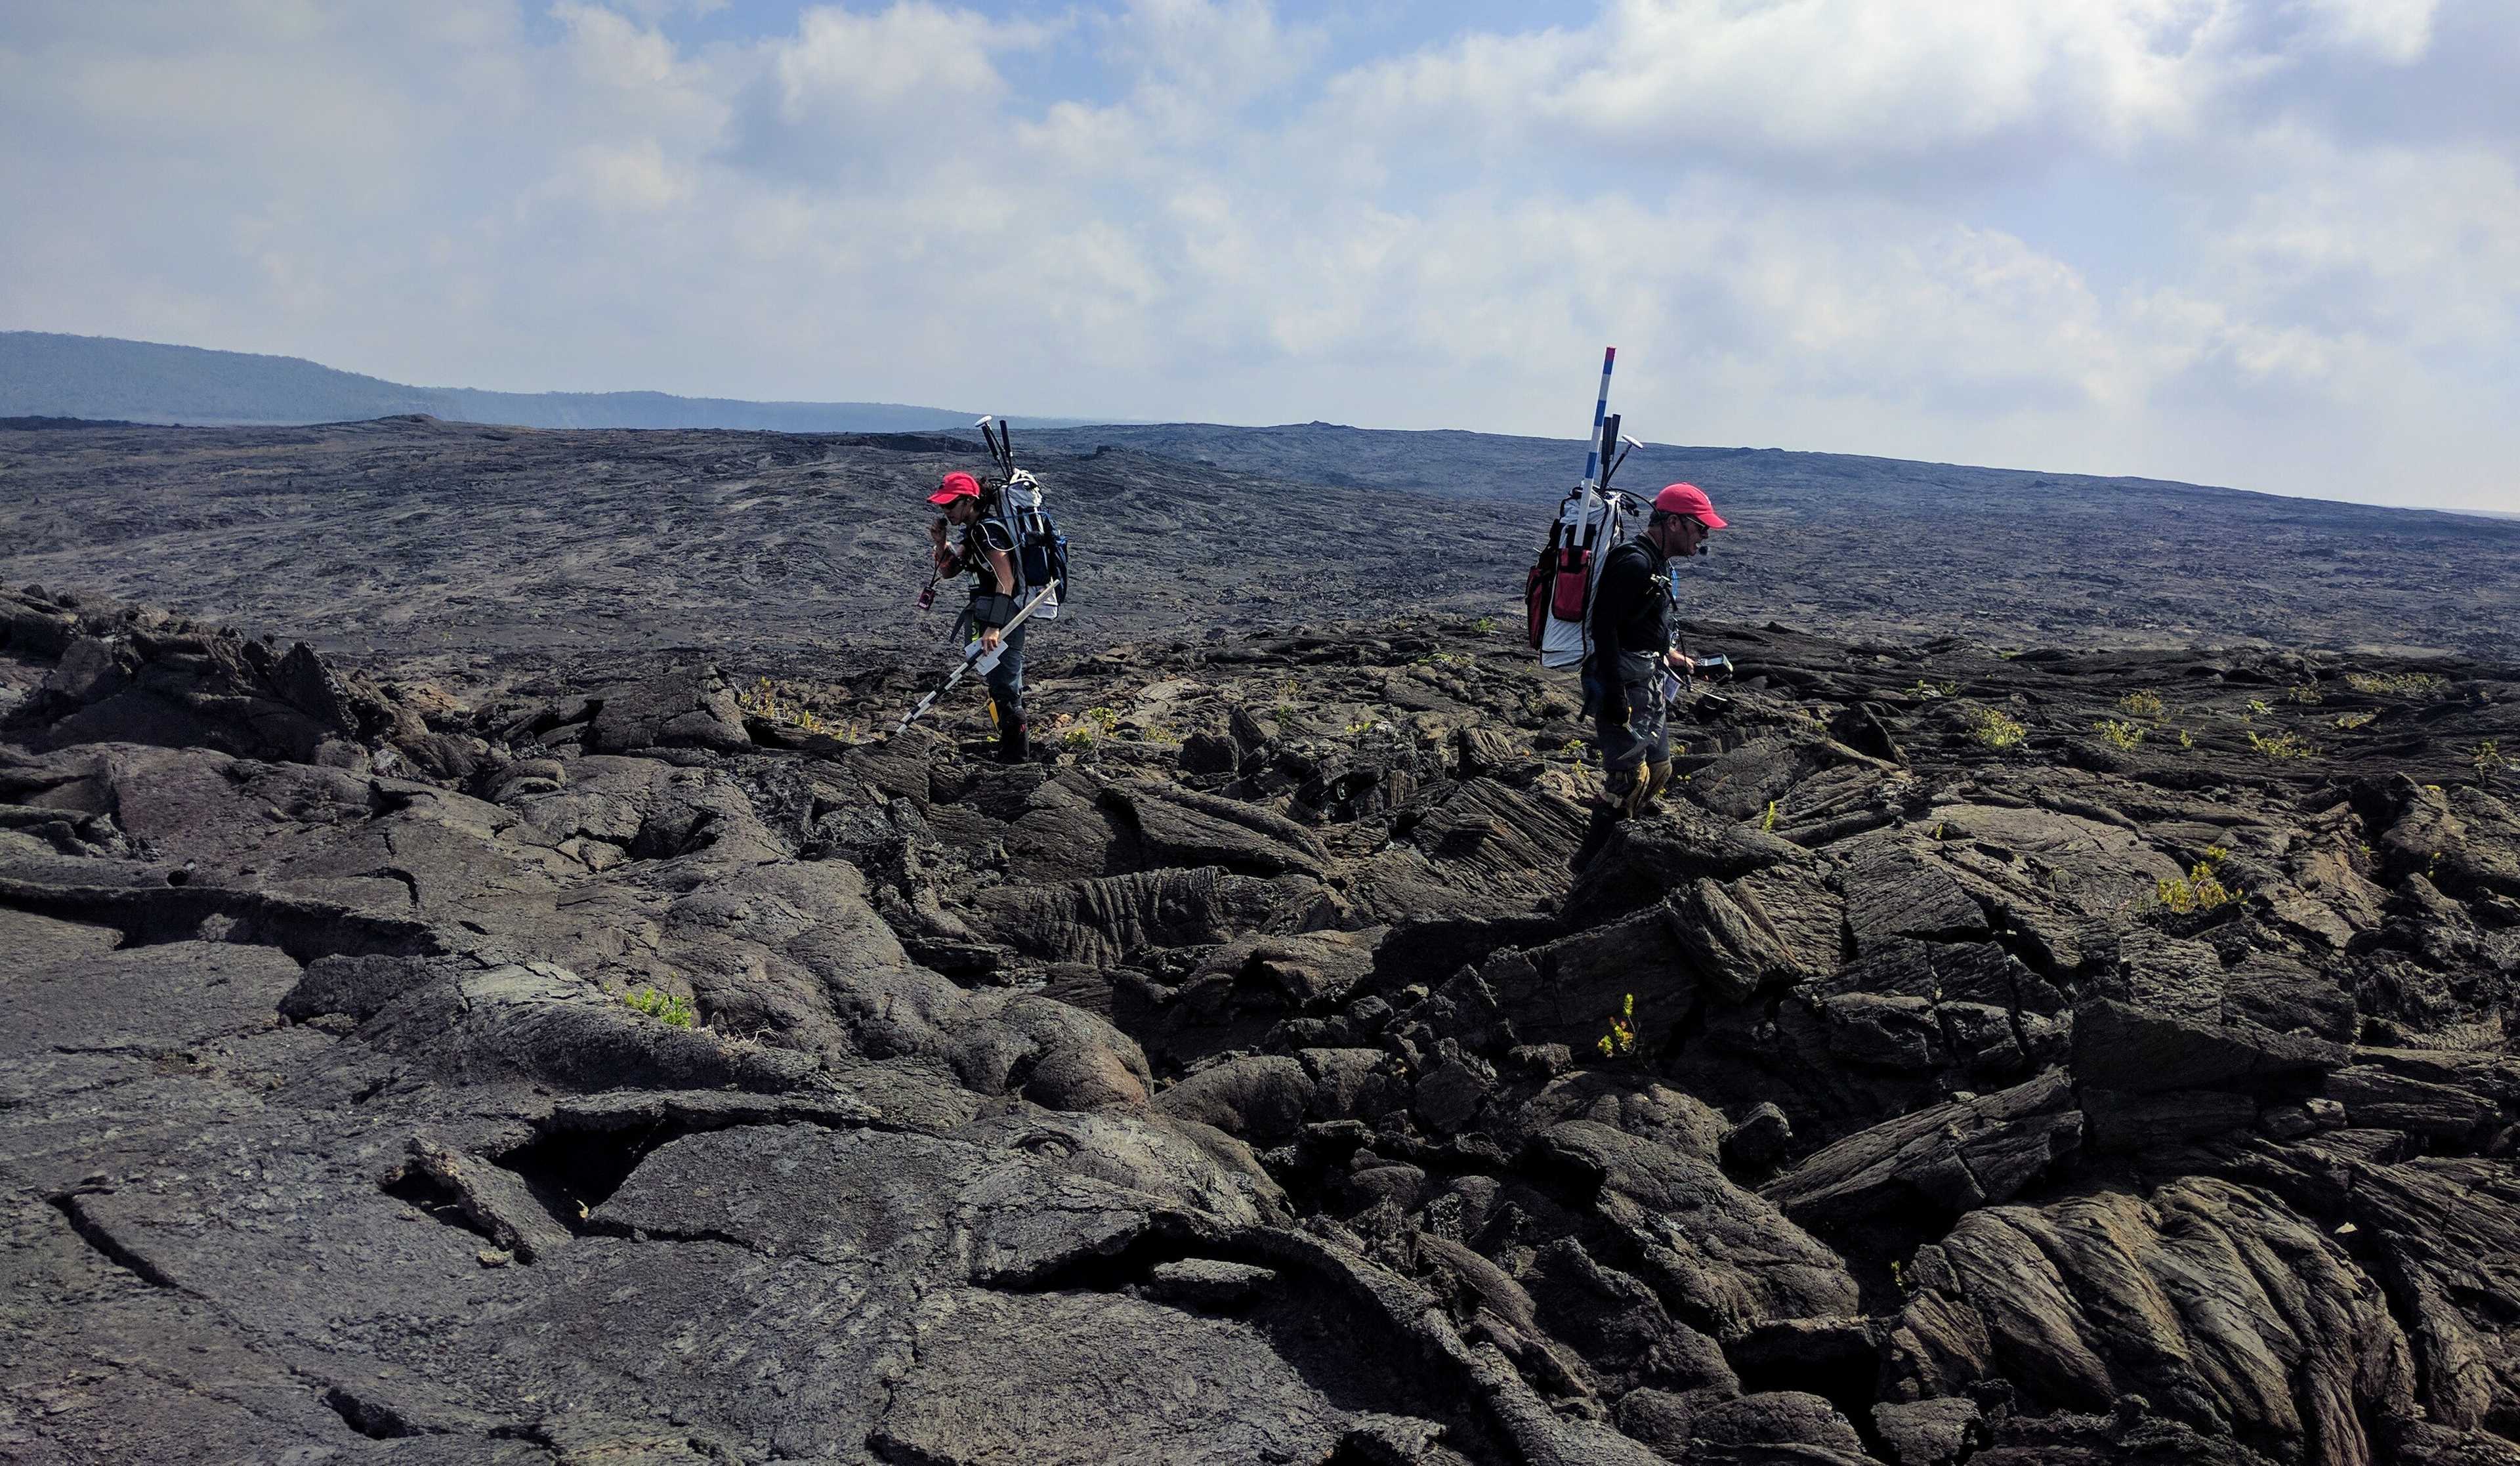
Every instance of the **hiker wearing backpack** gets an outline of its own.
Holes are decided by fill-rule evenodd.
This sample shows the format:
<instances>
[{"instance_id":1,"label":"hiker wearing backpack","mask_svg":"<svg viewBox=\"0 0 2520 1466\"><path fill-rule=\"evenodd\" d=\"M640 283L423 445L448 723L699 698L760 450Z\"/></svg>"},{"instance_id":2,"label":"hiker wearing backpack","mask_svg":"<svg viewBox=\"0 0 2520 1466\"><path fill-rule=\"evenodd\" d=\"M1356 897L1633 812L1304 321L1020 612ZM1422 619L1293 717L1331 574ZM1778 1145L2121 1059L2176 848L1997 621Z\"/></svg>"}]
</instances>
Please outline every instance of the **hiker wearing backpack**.
<instances>
[{"instance_id":1,"label":"hiker wearing backpack","mask_svg":"<svg viewBox=\"0 0 2520 1466\"><path fill-rule=\"evenodd\" d=\"M956 640L974 635L984 651L1004 650L987 674L992 715L999 733L998 761L1012 764L1028 757L1028 738L1022 711L1023 646L1030 622L1004 630L1018 608L1014 535L970 473L957 471L944 474L939 489L927 499L942 511L929 527L932 558L938 576L973 575L972 597L956 624ZM949 529L961 529L960 541L949 544Z\"/></svg>"},{"instance_id":2,"label":"hiker wearing backpack","mask_svg":"<svg viewBox=\"0 0 2520 1466\"><path fill-rule=\"evenodd\" d=\"M1696 663L1673 648L1675 611L1670 561L1700 554L1708 535L1727 526L1702 489L1677 482L1656 495L1648 522L1635 538L1613 549L1602 567L1590 613L1591 649L1582 672L1586 703L1594 715L1604 777L1602 815L1612 822L1637 814L1668 785L1672 771L1664 682L1667 672L1693 671Z\"/></svg>"}]
</instances>

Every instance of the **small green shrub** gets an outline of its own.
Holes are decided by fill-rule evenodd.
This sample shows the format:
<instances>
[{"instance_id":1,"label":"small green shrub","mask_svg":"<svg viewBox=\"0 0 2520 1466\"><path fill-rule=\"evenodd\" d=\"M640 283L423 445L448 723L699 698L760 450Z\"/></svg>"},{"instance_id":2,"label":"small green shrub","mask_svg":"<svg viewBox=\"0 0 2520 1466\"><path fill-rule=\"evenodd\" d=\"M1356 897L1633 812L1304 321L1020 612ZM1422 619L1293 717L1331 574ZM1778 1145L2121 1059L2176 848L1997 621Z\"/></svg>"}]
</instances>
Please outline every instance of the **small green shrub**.
<instances>
[{"instance_id":1,"label":"small green shrub","mask_svg":"<svg viewBox=\"0 0 2520 1466\"><path fill-rule=\"evenodd\" d=\"M1499 622L1495 616L1483 616L1476 619L1472 624L1472 630L1476 633L1482 635L1492 634L1498 628Z\"/></svg>"},{"instance_id":2,"label":"small green shrub","mask_svg":"<svg viewBox=\"0 0 2520 1466\"><path fill-rule=\"evenodd\" d=\"M2347 673L2346 682L2356 691L2371 695L2418 696L2428 693L2443 685L2448 679L2439 674L2419 672L2376 673Z\"/></svg>"},{"instance_id":3,"label":"small green shrub","mask_svg":"<svg viewBox=\"0 0 2520 1466\"><path fill-rule=\"evenodd\" d=\"M2288 700L2296 704L2305 705L2316 705L2323 702L2323 696L2314 683L2304 683L2288 688L2286 695Z\"/></svg>"},{"instance_id":4,"label":"small green shrub","mask_svg":"<svg viewBox=\"0 0 2520 1466\"><path fill-rule=\"evenodd\" d=\"M750 687L736 691L737 706L744 714L791 726L809 733L840 733L839 726L828 722L787 689L787 685L776 684L762 676Z\"/></svg>"},{"instance_id":5,"label":"small green shrub","mask_svg":"<svg viewBox=\"0 0 2520 1466\"><path fill-rule=\"evenodd\" d=\"M2359 712L2340 714L2333 721L2336 728L2349 731L2364 727L2375 721L2378 715L2373 709Z\"/></svg>"},{"instance_id":6,"label":"small green shrub","mask_svg":"<svg viewBox=\"0 0 2520 1466\"><path fill-rule=\"evenodd\" d=\"M1926 700L1957 695L1960 685L1955 680L1936 683L1921 678L1908 689L1908 694L1920 700Z\"/></svg>"},{"instance_id":7,"label":"small green shrub","mask_svg":"<svg viewBox=\"0 0 2520 1466\"><path fill-rule=\"evenodd\" d=\"M2263 756L2279 761L2301 761L2310 759L2318 752L2317 748L2293 733L2283 733L2270 736L2261 734L2253 730L2247 734L2252 747Z\"/></svg>"},{"instance_id":8,"label":"small green shrub","mask_svg":"<svg viewBox=\"0 0 2520 1466\"><path fill-rule=\"evenodd\" d=\"M2156 900L2164 909L2181 913L2210 911L2245 899L2241 891L2226 886L2218 879L2217 870L2229 852L2219 846L2210 846L2185 877L2156 879Z\"/></svg>"},{"instance_id":9,"label":"small green shrub","mask_svg":"<svg viewBox=\"0 0 2520 1466\"><path fill-rule=\"evenodd\" d=\"M2136 723L2103 718L2093 725L2093 730L2105 742L2123 751L2133 751L2141 744L2145 736L2145 730Z\"/></svg>"},{"instance_id":10,"label":"small green shrub","mask_svg":"<svg viewBox=\"0 0 2520 1466\"><path fill-rule=\"evenodd\" d=\"M2027 733L2025 726L2001 711L1991 708L1981 707L1970 710L1967 720L1971 736L1982 745L1995 750L2008 749L2023 742Z\"/></svg>"},{"instance_id":11,"label":"small green shrub","mask_svg":"<svg viewBox=\"0 0 2520 1466\"><path fill-rule=\"evenodd\" d=\"M2164 716L2166 709L2163 699L2155 692L2148 690L2140 690L2127 694L2118 700L2118 707L2132 717L2157 720Z\"/></svg>"},{"instance_id":12,"label":"small green shrub","mask_svg":"<svg viewBox=\"0 0 2520 1466\"><path fill-rule=\"evenodd\" d=\"M1778 806L1777 800L1770 800L1767 805L1761 824L1762 832L1773 832L1777 825L1778 818Z\"/></svg>"},{"instance_id":13,"label":"small green shrub","mask_svg":"<svg viewBox=\"0 0 2520 1466\"><path fill-rule=\"evenodd\" d=\"M696 1026L698 1015L689 1000L679 996L665 993L651 987L644 987L623 994L622 1001L633 1010L674 1028L687 1029Z\"/></svg>"},{"instance_id":14,"label":"small green shrub","mask_svg":"<svg viewBox=\"0 0 2520 1466\"><path fill-rule=\"evenodd\" d=\"M2510 761L2500 752L2498 739L2485 739L2479 743L2471 759L2472 765L2480 780L2489 778L2511 768Z\"/></svg>"},{"instance_id":15,"label":"small green shrub","mask_svg":"<svg viewBox=\"0 0 2520 1466\"><path fill-rule=\"evenodd\" d=\"M1596 1048L1604 1057L1623 1057L1633 1050L1636 1039L1634 1019L1635 996L1631 993L1624 996L1620 1011L1609 1019L1607 1032L1597 1041Z\"/></svg>"},{"instance_id":16,"label":"small green shrub","mask_svg":"<svg viewBox=\"0 0 2520 1466\"><path fill-rule=\"evenodd\" d=\"M2183 750L2193 749L2194 743L2194 738L2187 729L2182 728L2176 731L2176 736L2180 747Z\"/></svg>"}]
</instances>

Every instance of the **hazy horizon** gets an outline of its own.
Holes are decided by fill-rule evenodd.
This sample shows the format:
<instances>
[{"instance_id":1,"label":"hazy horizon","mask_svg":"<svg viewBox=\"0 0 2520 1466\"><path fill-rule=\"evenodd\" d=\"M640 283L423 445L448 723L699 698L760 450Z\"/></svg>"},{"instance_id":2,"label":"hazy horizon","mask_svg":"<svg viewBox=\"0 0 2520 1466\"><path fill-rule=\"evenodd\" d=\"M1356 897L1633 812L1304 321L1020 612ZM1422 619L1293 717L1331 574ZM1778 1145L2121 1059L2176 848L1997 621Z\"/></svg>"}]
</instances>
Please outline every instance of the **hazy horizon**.
<instances>
[{"instance_id":1,"label":"hazy horizon","mask_svg":"<svg viewBox=\"0 0 2520 1466\"><path fill-rule=\"evenodd\" d=\"M1415 429L1323 419L1263 422L1220 422L1213 420L1157 419L1100 416L1055 419L1022 411L1018 408L993 415L1020 423L1031 419L1042 431L1107 425L1136 427L1207 426L1258 429L1322 425L1362 430L1405 432L1458 432L1582 445L1588 440L1576 433L1501 433L1492 429L1442 424ZM2161 478L2153 474L2062 469L2044 465L1985 463L1958 459L1904 460L1855 449L1813 448L1782 444L1731 444L1665 442L1659 446L1688 449L1747 449L1945 465L1952 466L2104 478L2145 479L2194 488L2249 493L2272 493L2244 486ZM585 393L573 387L492 391L499 396L666 395L697 402L727 402L767 407L871 406L938 413L960 411L923 403L823 403L805 399L743 399L716 393L661 394L643 388L606 389L606 393ZM138 342L143 345L165 346L300 362L395 386L427 391L489 392L456 383L402 383L345 368L280 353L237 353L181 342ZM158 415L129 419L146 424L209 426L310 425L333 420L310 418L286 422ZM703 424L697 430L771 432L946 432L967 424L956 422L909 427L811 428ZM2520 511L2414 503L2375 506L2500 519L2520 519ZM2339 503L2373 503L2329 495L2276 493L2272 496ZM630 431L674 430L660 426L635 425L606 429ZM88 337L119 341L127 338ZM456 421L494 421L465 418Z\"/></svg>"}]
</instances>

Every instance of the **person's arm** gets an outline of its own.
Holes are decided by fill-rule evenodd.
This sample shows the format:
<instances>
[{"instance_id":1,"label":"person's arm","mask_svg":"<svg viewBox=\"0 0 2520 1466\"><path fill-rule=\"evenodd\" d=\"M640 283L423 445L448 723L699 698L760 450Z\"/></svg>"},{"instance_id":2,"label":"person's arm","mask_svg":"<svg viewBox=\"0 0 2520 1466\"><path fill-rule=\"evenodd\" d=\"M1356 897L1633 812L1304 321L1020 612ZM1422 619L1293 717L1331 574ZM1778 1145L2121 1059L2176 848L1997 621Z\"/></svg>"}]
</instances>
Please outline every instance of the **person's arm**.
<instances>
[{"instance_id":1,"label":"person's arm","mask_svg":"<svg viewBox=\"0 0 2520 1466\"><path fill-rule=\"evenodd\" d=\"M1696 661L1679 648L1679 631L1676 600L1666 594L1666 626L1671 638L1664 650L1663 664L1667 669L1687 675L1693 674L1697 666ZM1652 587L1656 592L1676 591L1678 581L1674 580L1666 587Z\"/></svg>"},{"instance_id":2,"label":"person's arm","mask_svg":"<svg viewBox=\"0 0 2520 1466\"><path fill-rule=\"evenodd\" d=\"M992 546L988 551L989 562L996 578L999 595L1012 599L1015 589L1015 578L1012 560L1008 553ZM1002 627L985 627L981 635L981 643L985 650L995 650L1003 637Z\"/></svg>"},{"instance_id":3,"label":"person's arm","mask_svg":"<svg viewBox=\"0 0 2520 1466\"><path fill-rule=\"evenodd\" d=\"M932 520L928 528L928 535L931 541L931 561L938 575L951 574L956 559L948 544L947 521L941 515Z\"/></svg>"},{"instance_id":4,"label":"person's arm","mask_svg":"<svg viewBox=\"0 0 2520 1466\"><path fill-rule=\"evenodd\" d=\"M998 581L998 595L1006 598L1006 604L1015 605L1015 561L998 547L998 536L983 532L983 549L988 549L988 568ZM980 627L980 651L995 652L1006 638L1006 627Z\"/></svg>"}]
</instances>

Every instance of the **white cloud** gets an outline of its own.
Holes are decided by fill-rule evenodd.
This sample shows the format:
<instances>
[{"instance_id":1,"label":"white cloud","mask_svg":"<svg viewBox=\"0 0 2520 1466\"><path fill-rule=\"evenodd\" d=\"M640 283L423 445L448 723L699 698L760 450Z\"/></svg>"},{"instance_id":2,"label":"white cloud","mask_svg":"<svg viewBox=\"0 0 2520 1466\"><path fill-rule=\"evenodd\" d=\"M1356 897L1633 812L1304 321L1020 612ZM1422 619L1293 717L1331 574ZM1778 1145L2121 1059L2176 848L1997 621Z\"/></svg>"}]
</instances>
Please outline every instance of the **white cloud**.
<instances>
[{"instance_id":1,"label":"white cloud","mask_svg":"<svg viewBox=\"0 0 2520 1466\"><path fill-rule=\"evenodd\" d=\"M2122 150L2149 137L2185 132L2225 89L2265 65L2241 49L2230 14L2237 0L1948 0L1932 5L1883 5L1871 0L1614 0L1597 25L1516 38L1469 36L1441 51L1374 67L1354 84L1360 100L1388 119L1411 111L1639 148L1817 157L1835 167L2025 137Z\"/></svg>"},{"instance_id":2,"label":"white cloud","mask_svg":"<svg viewBox=\"0 0 2520 1466\"><path fill-rule=\"evenodd\" d=\"M731 0L611 0L621 10L652 24L678 15L701 17L715 14L728 8Z\"/></svg>"},{"instance_id":3,"label":"white cloud","mask_svg":"<svg viewBox=\"0 0 2520 1466\"><path fill-rule=\"evenodd\" d=\"M414 8L38 1L0 18L0 323L294 353L405 379L517 388L652 387L716 395L920 400L1019 411L1575 431L1600 344L1622 344L1621 401L1646 435L2151 474L2408 501L2507 494L2520 385L2520 118L2487 102L2427 111L2399 101L2471 83L2479 29L2520 47L2520 17L2410 0L1613 0L1588 22L1380 55L1341 54L1337 29L1290 24L1261 0L1134 0L1047 22L996 19L938 0L811 6L765 35L696 43L672 0L479 0ZM2084 165L2113 169L2124 198L2078 195Z\"/></svg>"},{"instance_id":4,"label":"white cloud","mask_svg":"<svg viewBox=\"0 0 2520 1466\"><path fill-rule=\"evenodd\" d=\"M2213 288L2229 298L2341 331L2361 331L2424 349L2507 350L2520 320L2520 163L2509 151L2455 145L2420 151L2392 146L2347 149L2289 128L2263 139L2257 154L2268 168L2263 180L2212 233L2201 254Z\"/></svg>"},{"instance_id":5,"label":"white cloud","mask_svg":"<svg viewBox=\"0 0 2520 1466\"><path fill-rule=\"evenodd\" d=\"M1551 99L1559 111L1604 133L1659 142L1730 145L1745 139L1781 151L1919 152L2023 131L2062 131L2113 147L2191 124L2196 105L2221 80L2224 5L2215 0L2049 0L2031 6L2003 0L1947 0L1926 6L1886 6L1860 0L1791 0L1748 6L1714 0L1619 0L1602 31L1602 52Z\"/></svg>"},{"instance_id":6,"label":"white cloud","mask_svg":"<svg viewBox=\"0 0 2520 1466\"><path fill-rule=\"evenodd\" d=\"M2342 51L2367 54L2401 66L2418 61L2432 43L2439 0L2301 0L2310 16L2315 36Z\"/></svg>"},{"instance_id":7,"label":"white cloud","mask_svg":"<svg viewBox=\"0 0 2520 1466\"><path fill-rule=\"evenodd\" d=\"M996 64L999 54L1040 45L1051 33L1041 25L995 22L971 12L912 0L901 0L880 11L855 11L825 4L803 12L794 34L763 42L745 62L758 69L745 78L735 156L771 173L802 181L905 187L938 166L976 166L980 154L1002 136L1008 86ZM728 73L741 76L747 67L730 65Z\"/></svg>"},{"instance_id":8,"label":"white cloud","mask_svg":"<svg viewBox=\"0 0 2520 1466\"><path fill-rule=\"evenodd\" d=\"M632 91L677 86L685 69L673 44L652 25L641 25L629 17L598 5L563 0L552 8L552 14L569 32L569 58L579 76L600 86Z\"/></svg>"},{"instance_id":9,"label":"white cloud","mask_svg":"<svg viewBox=\"0 0 2520 1466\"><path fill-rule=\"evenodd\" d=\"M659 146L652 141L622 147L589 144L571 151L566 171L551 191L559 197L575 197L599 208L654 212L668 208L691 196L693 186L683 170L668 161Z\"/></svg>"},{"instance_id":10,"label":"white cloud","mask_svg":"<svg viewBox=\"0 0 2520 1466\"><path fill-rule=\"evenodd\" d=\"M822 5L805 12L795 37L771 44L770 58L783 118L797 125L828 114L880 122L889 128L928 118L990 112L998 106L1006 87L990 57L994 51L1035 42L1042 35L1037 27L999 24L970 12L947 9L919 0L905 0L879 12L862 13Z\"/></svg>"},{"instance_id":11,"label":"white cloud","mask_svg":"<svg viewBox=\"0 0 2520 1466\"><path fill-rule=\"evenodd\" d=\"M1324 50L1327 41L1319 28L1282 26L1266 0L1124 0L1124 8L1104 23L1113 59L1140 72L1140 106L1177 119L1230 111L1293 82Z\"/></svg>"}]
</instances>

